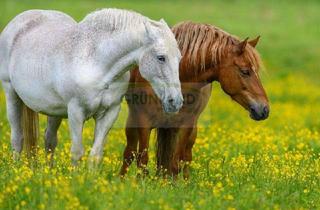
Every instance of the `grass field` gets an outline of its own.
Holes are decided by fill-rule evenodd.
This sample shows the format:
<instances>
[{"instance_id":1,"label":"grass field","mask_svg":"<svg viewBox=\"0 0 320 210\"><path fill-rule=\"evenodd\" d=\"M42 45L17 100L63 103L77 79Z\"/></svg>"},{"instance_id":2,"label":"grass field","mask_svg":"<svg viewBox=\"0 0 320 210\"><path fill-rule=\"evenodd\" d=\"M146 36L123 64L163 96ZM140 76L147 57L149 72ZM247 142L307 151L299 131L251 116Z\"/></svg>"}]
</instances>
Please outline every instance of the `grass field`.
<instances>
[{"instance_id":1,"label":"grass field","mask_svg":"<svg viewBox=\"0 0 320 210\"><path fill-rule=\"evenodd\" d=\"M233 0L229 1L139 1L123 1L81 0L77 1L47 0L0 0L0 30L18 13L31 8L56 9L66 12L79 20L88 12L102 7L119 7L138 11L154 19L164 18L172 25L183 20L192 20L216 25L231 33L243 38L248 37L262 36L258 49L262 56L266 69L261 74L263 82L270 99L271 114L268 120L254 123L240 106L229 99L220 89L218 84L214 85L213 96L199 123L199 132L195 147L190 181L185 181L181 178L176 182L160 179L155 176L154 146L152 147L149 168L152 176L142 180L136 180L137 167L130 167L129 176L121 182L117 175L121 165L121 158L125 143L125 138L123 129L127 111L125 103L115 127L110 133L102 165L97 172L89 172L86 167L86 156L78 168L71 167L70 157L70 139L66 120L63 123L58 135L60 140L55 161L56 165L51 169L46 164L42 140L38 163L29 167L24 158L20 161L16 162L11 159L10 130L6 117L4 93L0 91L0 209L187 209L320 209L320 60L320 27L320 1L303 1L276 0L266 1ZM84 131L84 141L87 155L90 150L93 136L93 122L89 121ZM41 133L45 128L45 118L41 117Z\"/></svg>"}]
</instances>

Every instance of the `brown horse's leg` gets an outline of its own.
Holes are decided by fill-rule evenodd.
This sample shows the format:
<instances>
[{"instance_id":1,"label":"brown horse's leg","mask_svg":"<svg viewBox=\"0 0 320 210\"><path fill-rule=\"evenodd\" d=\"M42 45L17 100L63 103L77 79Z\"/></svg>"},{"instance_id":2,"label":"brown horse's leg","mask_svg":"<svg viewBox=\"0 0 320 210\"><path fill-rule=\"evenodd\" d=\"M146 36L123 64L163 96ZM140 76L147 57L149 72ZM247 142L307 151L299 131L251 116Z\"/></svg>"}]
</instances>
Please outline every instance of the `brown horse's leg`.
<instances>
[{"instance_id":1,"label":"brown horse's leg","mask_svg":"<svg viewBox=\"0 0 320 210\"><path fill-rule=\"evenodd\" d=\"M123 164L120 173L121 176L124 176L127 172L129 167L133 161L136 155L137 150L138 138L138 131L137 124L135 124L135 118L129 114L129 116L127 120L126 129L126 134L127 144L123 154Z\"/></svg>"},{"instance_id":2,"label":"brown horse's leg","mask_svg":"<svg viewBox=\"0 0 320 210\"><path fill-rule=\"evenodd\" d=\"M183 175L184 179L188 179L190 175L190 170L189 172L190 166L190 164L192 160L192 149L196 139L197 135L197 129L198 128L194 127L189 137L188 141L185 146L185 150L183 160L185 164L183 170Z\"/></svg>"},{"instance_id":3,"label":"brown horse's leg","mask_svg":"<svg viewBox=\"0 0 320 210\"><path fill-rule=\"evenodd\" d=\"M175 151L173 157L171 161L171 175L172 173L173 177L176 177L181 170L183 166L182 163L183 165L182 161L184 161L185 151L186 145L187 145L193 130L193 128L192 127L189 127L185 128L180 128L179 137L179 139L176 145Z\"/></svg>"},{"instance_id":4,"label":"brown horse's leg","mask_svg":"<svg viewBox=\"0 0 320 210\"><path fill-rule=\"evenodd\" d=\"M148 161L148 155L149 141L151 130L151 128L145 127L144 128L140 128L138 129L139 143L139 149L137 157L137 164L138 168L142 170L143 175L147 175L148 173L147 167Z\"/></svg>"}]
</instances>

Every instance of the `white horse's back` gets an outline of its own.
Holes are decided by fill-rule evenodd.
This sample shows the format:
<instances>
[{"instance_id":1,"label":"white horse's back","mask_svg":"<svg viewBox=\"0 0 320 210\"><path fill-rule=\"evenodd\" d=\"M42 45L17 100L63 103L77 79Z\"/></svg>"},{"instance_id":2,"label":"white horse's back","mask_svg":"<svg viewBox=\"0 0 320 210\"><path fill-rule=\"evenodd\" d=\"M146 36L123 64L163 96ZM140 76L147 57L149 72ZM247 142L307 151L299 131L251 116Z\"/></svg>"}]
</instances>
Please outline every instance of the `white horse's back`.
<instances>
[{"instance_id":1,"label":"white horse's back","mask_svg":"<svg viewBox=\"0 0 320 210\"><path fill-rule=\"evenodd\" d=\"M58 96L54 90L52 90L56 75L55 69L50 67L54 66L53 61L55 56L60 56L56 49L60 48L59 44L64 45L60 42L64 40L67 32L77 24L71 17L63 13L57 11L37 10L31 10L23 13L14 18L6 27L0 37L0 80L9 82L14 86L16 91L24 102L30 107L37 111L55 109L61 109L63 104L59 104ZM41 99L42 103L38 104L39 101L33 99ZM66 112L65 107L59 112Z\"/></svg>"},{"instance_id":2,"label":"white horse's back","mask_svg":"<svg viewBox=\"0 0 320 210\"><path fill-rule=\"evenodd\" d=\"M66 26L69 25L76 24L76 22L69 16L65 14L58 11L44 10L29 10L18 15L7 25L1 34L0 39L0 79L6 81L10 81L9 74L9 67L10 57L13 50L14 46L19 40L23 36L32 30L48 22L56 21L56 22Z\"/></svg>"}]
</instances>

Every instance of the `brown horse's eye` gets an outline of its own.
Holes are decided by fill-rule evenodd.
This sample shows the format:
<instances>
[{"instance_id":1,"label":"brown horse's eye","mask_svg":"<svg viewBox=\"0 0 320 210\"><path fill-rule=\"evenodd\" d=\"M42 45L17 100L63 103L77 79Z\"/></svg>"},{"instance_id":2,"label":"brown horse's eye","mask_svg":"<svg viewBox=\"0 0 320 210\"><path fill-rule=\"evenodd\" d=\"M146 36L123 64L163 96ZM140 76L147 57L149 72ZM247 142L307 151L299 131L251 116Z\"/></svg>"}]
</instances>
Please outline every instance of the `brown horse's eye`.
<instances>
[{"instance_id":1,"label":"brown horse's eye","mask_svg":"<svg viewBox=\"0 0 320 210\"><path fill-rule=\"evenodd\" d=\"M250 75L250 70L246 69L241 69L240 71L242 76L245 77L249 77Z\"/></svg>"}]
</instances>

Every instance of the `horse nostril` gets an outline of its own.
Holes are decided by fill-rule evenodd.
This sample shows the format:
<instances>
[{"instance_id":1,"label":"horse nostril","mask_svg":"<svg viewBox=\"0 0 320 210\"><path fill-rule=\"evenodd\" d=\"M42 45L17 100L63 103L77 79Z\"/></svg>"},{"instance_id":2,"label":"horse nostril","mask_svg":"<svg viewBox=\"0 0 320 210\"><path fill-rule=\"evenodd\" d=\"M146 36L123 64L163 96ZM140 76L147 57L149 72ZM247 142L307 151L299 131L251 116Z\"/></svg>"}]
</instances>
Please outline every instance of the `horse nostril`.
<instances>
[{"instance_id":1,"label":"horse nostril","mask_svg":"<svg viewBox=\"0 0 320 210\"><path fill-rule=\"evenodd\" d=\"M253 106L250 106L250 112L252 113L256 113L256 111Z\"/></svg>"},{"instance_id":2,"label":"horse nostril","mask_svg":"<svg viewBox=\"0 0 320 210\"><path fill-rule=\"evenodd\" d=\"M270 113L269 112L269 110L267 106L266 105L263 109L263 112L266 114Z\"/></svg>"},{"instance_id":3,"label":"horse nostril","mask_svg":"<svg viewBox=\"0 0 320 210\"><path fill-rule=\"evenodd\" d=\"M172 105L174 103L174 99L170 98L169 100L168 98L168 103Z\"/></svg>"},{"instance_id":4,"label":"horse nostril","mask_svg":"<svg viewBox=\"0 0 320 210\"><path fill-rule=\"evenodd\" d=\"M268 106L265 106L263 109L263 114L265 117L268 116L269 112L269 110Z\"/></svg>"}]
</instances>

